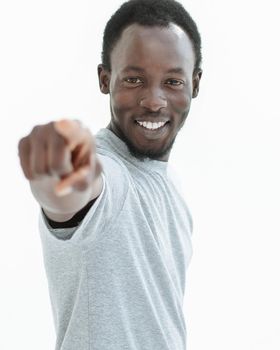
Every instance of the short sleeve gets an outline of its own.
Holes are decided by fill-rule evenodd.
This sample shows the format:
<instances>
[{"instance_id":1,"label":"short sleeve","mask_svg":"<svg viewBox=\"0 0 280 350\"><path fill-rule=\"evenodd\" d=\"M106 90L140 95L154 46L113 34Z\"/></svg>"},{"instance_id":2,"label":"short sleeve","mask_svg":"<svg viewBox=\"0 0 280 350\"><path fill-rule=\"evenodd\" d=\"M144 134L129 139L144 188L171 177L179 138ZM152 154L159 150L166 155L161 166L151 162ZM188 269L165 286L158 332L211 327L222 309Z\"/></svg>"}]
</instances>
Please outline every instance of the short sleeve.
<instances>
[{"instance_id":1,"label":"short sleeve","mask_svg":"<svg viewBox=\"0 0 280 350\"><path fill-rule=\"evenodd\" d=\"M98 155L102 166L103 189L100 195L94 203L84 218L77 227L69 228L57 228L55 229L50 226L42 211L40 212L39 225L39 230L44 242L47 240L56 244L61 244L66 242L75 244L86 243L94 238L97 234L102 234L105 230L109 230L110 228L117 219L122 209L127 193L129 186L129 179L128 172L125 166L119 161L104 155Z\"/></svg>"}]
</instances>

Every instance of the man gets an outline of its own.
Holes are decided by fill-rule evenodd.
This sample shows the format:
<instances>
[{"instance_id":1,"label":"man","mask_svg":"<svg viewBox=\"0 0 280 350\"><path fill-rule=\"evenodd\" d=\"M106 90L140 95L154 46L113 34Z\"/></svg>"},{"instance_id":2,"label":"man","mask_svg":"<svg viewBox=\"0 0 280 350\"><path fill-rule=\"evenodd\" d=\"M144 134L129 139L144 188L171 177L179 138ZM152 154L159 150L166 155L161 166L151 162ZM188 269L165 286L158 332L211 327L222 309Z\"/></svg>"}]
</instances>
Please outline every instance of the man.
<instances>
[{"instance_id":1,"label":"man","mask_svg":"<svg viewBox=\"0 0 280 350\"><path fill-rule=\"evenodd\" d=\"M102 63L97 67L101 92L110 96L111 121L106 129L101 129L95 137L77 121L63 120L35 127L30 134L19 142L19 155L24 174L30 182L32 192L41 207L40 228L45 265L57 338L55 350L186 350L186 331L183 310L183 301L185 285L185 273L192 255L191 237L192 231L192 221L188 208L167 173L168 160L172 146L189 113L192 98L197 96L202 72L201 67L200 36L193 20L178 2L171 0L132 0L123 4L106 25L103 41Z\"/></svg>"}]
</instances>

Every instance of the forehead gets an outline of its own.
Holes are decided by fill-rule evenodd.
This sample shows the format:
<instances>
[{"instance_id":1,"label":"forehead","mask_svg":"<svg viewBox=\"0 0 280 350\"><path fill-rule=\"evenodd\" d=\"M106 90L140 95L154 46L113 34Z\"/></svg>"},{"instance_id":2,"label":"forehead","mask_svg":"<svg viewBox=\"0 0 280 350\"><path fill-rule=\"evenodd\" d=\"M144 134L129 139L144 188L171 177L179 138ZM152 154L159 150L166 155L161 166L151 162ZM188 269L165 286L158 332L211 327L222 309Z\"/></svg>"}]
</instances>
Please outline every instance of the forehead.
<instances>
[{"instance_id":1,"label":"forehead","mask_svg":"<svg viewBox=\"0 0 280 350\"><path fill-rule=\"evenodd\" d=\"M114 47L111 54L111 66L112 70L121 70L126 68L126 66L139 66L145 68L145 66L150 67L154 65L163 67L167 69L172 69L172 67L180 67L185 70L188 70L193 68L195 60L195 56L191 40L188 36L179 26L171 23L169 27L149 26L144 26L136 24L132 24L123 31L121 36Z\"/></svg>"}]
</instances>

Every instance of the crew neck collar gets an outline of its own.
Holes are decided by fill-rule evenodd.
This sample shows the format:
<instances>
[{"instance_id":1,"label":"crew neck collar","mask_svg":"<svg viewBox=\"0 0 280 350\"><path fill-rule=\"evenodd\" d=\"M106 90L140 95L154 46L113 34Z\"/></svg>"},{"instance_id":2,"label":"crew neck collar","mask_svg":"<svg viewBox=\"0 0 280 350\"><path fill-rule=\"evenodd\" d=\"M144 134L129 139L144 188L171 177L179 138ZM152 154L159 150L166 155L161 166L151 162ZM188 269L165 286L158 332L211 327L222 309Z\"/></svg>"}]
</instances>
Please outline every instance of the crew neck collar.
<instances>
[{"instance_id":1,"label":"crew neck collar","mask_svg":"<svg viewBox=\"0 0 280 350\"><path fill-rule=\"evenodd\" d=\"M99 145L97 142L97 147L106 148L113 151L118 154L119 157L123 158L131 163L132 163L138 167L145 169L147 171L151 172L155 171L166 175L168 164L168 162L150 159L151 158L145 158L144 160L140 160L132 155L131 154L126 143L110 130L106 128L101 128L96 135L96 138L102 140L105 144ZM107 143L107 148L106 146Z\"/></svg>"}]
</instances>

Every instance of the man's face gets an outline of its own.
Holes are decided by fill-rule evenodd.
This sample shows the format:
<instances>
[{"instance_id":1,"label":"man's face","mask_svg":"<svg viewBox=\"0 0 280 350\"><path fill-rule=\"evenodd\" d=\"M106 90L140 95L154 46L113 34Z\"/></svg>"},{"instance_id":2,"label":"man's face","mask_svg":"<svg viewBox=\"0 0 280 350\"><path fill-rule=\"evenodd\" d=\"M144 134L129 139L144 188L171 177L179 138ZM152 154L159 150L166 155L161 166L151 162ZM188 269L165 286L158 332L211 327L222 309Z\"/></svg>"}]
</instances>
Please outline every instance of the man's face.
<instances>
[{"instance_id":1,"label":"man's face","mask_svg":"<svg viewBox=\"0 0 280 350\"><path fill-rule=\"evenodd\" d=\"M193 75L195 57L191 41L185 32L180 27L171 24L169 28L140 26L134 23L124 30L121 37L113 49L111 55L111 72L106 71L101 64L98 68L101 92L110 94L111 121L108 127L127 144L130 151L135 157L142 159L147 157L158 160L167 161L169 154L178 132L183 125L189 112L192 98L197 96L201 72Z\"/></svg>"}]
</instances>

